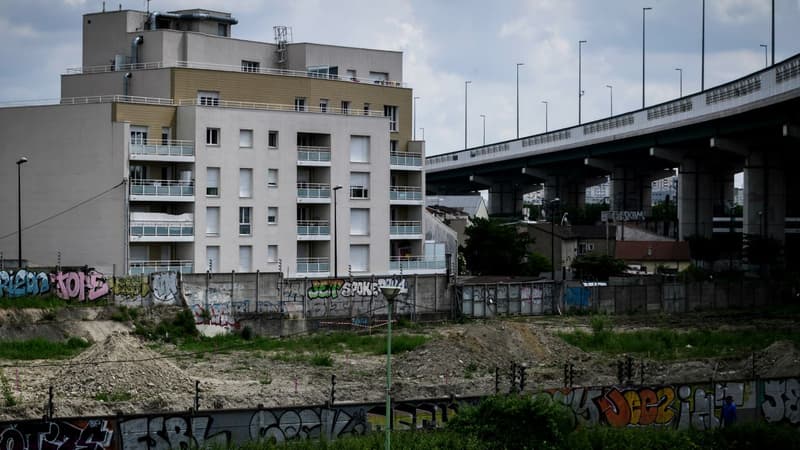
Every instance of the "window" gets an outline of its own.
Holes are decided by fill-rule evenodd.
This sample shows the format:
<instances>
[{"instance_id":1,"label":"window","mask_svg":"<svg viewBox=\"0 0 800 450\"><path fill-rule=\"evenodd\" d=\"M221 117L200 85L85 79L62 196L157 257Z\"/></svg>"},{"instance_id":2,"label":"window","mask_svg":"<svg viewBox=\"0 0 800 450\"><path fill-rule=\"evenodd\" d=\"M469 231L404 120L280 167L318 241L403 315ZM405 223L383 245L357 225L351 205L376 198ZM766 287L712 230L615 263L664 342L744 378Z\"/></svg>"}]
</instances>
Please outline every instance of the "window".
<instances>
[{"instance_id":1,"label":"window","mask_svg":"<svg viewBox=\"0 0 800 450\"><path fill-rule=\"evenodd\" d=\"M278 207L268 207L267 210L267 223L270 224L277 224L278 218Z\"/></svg>"},{"instance_id":2,"label":"window","mask_svg":"<svg viewBox=\"0 0 800 450\"><path fill-rule=\"evenodd\" d=\"M130 126L130 134L131 138L130 143L133 144L137 144L141 145L146 144L147 140L148 131L148 127L144 126Z\"/></svg>"},{"instance_id":3,"label":"window","mask_svg":"<svg viewBox=\"0 0 800 450\"><path fill-rule=\"evenodd\" d=\"M357 73L355 69L347 69L346 74L347 72L347 77L350 78L351 81L357 81Z\"/></svg>"},{"instance_id":4,"label":"window","mask_svg":"<svg viewBox=\"0 0 800 450\"><path fill-rule=\"evenodd\" d=\"M271 188L274 188L278 186L278 169L268 169L267 176L267 186Z\"/></svg>"},{"instance_id":5,"label":"window","mask_svg":"<svg viewBox=\"0 0 800 450\"><path fill-rule=\"evenodd\" d=\"M220 146L220 128L206 128L206 145Z\"/></svg>"},{"instance_id":6,"label":"window","mask_svg":"<svg viewBox=\"0 0 800 450\"><path fill-rule=\"evenodd\" d=\"M270 263L274 263L278 262L278 245L268 245L267 248L267 262Z\"/></svg>"},{"instance_id":7,"label":"window","mask_svg":"<svg viewBox=\"0 0 800 450\"><path fill-rule=\"evenodd\" d=\"M350 101L342 101L341 104L341 113L346 115L349 114L350 105Z\"/></svg>"},{"instance_id":8,"label":"window","mask_svg":"<svg viewBox=\"0 0 800 450\"><path fill-rule=\"evenodd\" d=\"M219 197L219 183L220 169L216 167L207 167L206 186L206 196L215 197Z\"/></svg>"},{"instance_id":9,"label":"window","mask_svg":"<svg viewBox=\"0 0 800 450\"><path fill-rule=\"evenodd\" d=\"M296 97L295 100L295 111L305 111L306 107L306 98L304 97Z\"/></svg>"},{"instance_id":10,"label":"window","mask_svg":"<svg viewBox=\"0 0 800 450\"><path fill-rule=\"evenodd\" d=\"M240 142L239 144L240 148L253 148L253 130L247 129L240 129Z\"/></svg>"},{"instance_id":11,"label":"window","mask_svg":"<svg viewBox=\"0 0 800 450\"><path fill-rule=\"evenodd\" d=\"M220 207L206 207L206 236L219 236L220 211Z\"/></svg>"},{"instance_id":12,"label":"window","mask_svg":"<svg viewBox=\"0 0 800 450\"><path fill-rule=\"evenodd\" d=\"M241 64L241 68L242 72L259 72L260 67L260 63L255 61L252 61L242 60Z\"/></svg>"},{"instance_id":13,"label":"window","mask_svg":"<svg viewBox=\"0 0 800 450\"><path fill-rule=\"evenodd\" d=\"M350 199L365 199L369 198L369 173L365 172L351 172L350 181Z\"/></svg>"},{"instance_id":14,"label":"window","mask_svg":"<svg viewBox=\"0 0 800 450\"><path fill-rule=\"evenodd\" d=\"M239 174L239 198L252 198L252 169L248 169L242 168Z\"/></svg>"},{"instance_id":15,"label":"window","mask_svg":"<svg viewBox=\"0 0 800 450\"><path fill-rule=\"evenodd\" d=\"M239 246L239 272L252 272L252 246L247 245Z\"/></svg>"},{"instance_id":16,"label":"window","mask_svg":"<svg viewBox=\"0 0 800 450\"><path fill-rule=\"evenodd\" d=\"M161 144L164 145L168 145L171 138L171 128L167 127L162 127L161 138Z\"/></svg>"},{"instance_id":17,"label":"window","mask_svg":"<svg viewBox=\"0 0 800 450\"><path fill-rule=\"evenodd\" d=\"M219 93L215 91L198 91L197 98L198 96L198 104L201 106L219 106Z\"/></svg>"},{"instance_id":18,"label":"window","mask_svg":"<svg viewBox=\"0 0 800 450\"><path fill-rule=\"evenodd\" d=\"M239 236L247 236L251 235L252 231L251 226L251 221L252 207L239 207Z\"/></svg>"},{"instance_id":19,"label":"window","mask_svg":"<svg viewBox=\"0 0 800 450\"><path fill-rule=\"evenodd\" d=\"M370 71L369 74L369 78L376 84L386 84L389 78L388 73L382 72L376 72Z\"/></svg>"},{"instance_id":20,"label":"window","mask_svg":"<svg viewBox=\"0 0 800 450\"><path fill-rule=\"evenodd\" d=\"M365 272L369 270L369 245L350 245L350 267L353 272Z\"/></svg>"},{"instance_id":21,"label":"window","mask_svg":"<svg viewBox=\"0 0 800 450\"><path fill-rule=\"evenodd\" d=\"M369 115L370 105L369 103L364 103L363 115L367 116Z\"/></svg>"},{"instance_id":22,"label":"window","mask_svg":"<svg viewBox=\"0 0 800 450\"><path fill-rule=\"evenodd\" d=\"M363 208L352 208L350 211L350 235L369 235L369 209Z\"/></svg>"},{"instance_id":23,"label":"window","mask_svg":"<svg viewBox=\"0 0 800 450\"><path fill-rule=\"evenodd\" d=\"M306 68L310 77L329 78L336 78L338 71L338 66L314 66Z\"/></svg>"},{"instance_id":24,"label":"window","mask_svg":"<svg viewBox=\"0 0 800 450\"><path fill-rule=\"evenodd\" d=\"M396 140L390 140L390 152L397 152L398 145L398 141Z\"/></svg>"},{"instance_id":25,"label":"window","mask_svg":"<svg viewBox=\"0 0 800 450\"><path fill-rule=\"evenodd\" d=\"M350 149L350 161L355 162L364 163L369 162L369 147L370 141L368 136L351 136Z\"/></svg>"},{"instance_id":26,"label":"window","mask_svg":"<svg viewBox=\"0 0 800 450\"><path fill-rule=\"evenodd\" d=\"M325 113L327 112L328 103L328 99L320 99L319 104L320 112Z\"/></svg>"},{"instance_id":27,"label":"window","mask_svg":"<svg viewBox=\"0 0 800 450\"><path fill-rule=\"evenodd\" d=\"M217 31L217 35L219 36L226 37L228 36L228 29L226 24L218 23Z\"/></svg>"},{"instance_id":28,"label":"window","mask_svg":"<svg viewBox=\"0 0 800 450\"><path fill-rule=\"evenodd\" d=\"M209 272L219 272L220 270L219 262L220 248L219 246L207 246L206 251L207 267Z\"/></svg>"},{"instance_id":29,"label":"window","mask_svg":"<svg viewBox=\"0 0 800 450\"><path fill-rule=\"evenodd\" d=\"M278 147L278 131L272 130L271 129L268 133L268 147L272 149L277 149Z\"/></svg>"},{"instance_id":30,"label":"window","mask_svg":"<svg viewBox=\"0 0 800 450\"><path fill-rule=\"evenodd\" d=\"M384 116L389 117L389 127L390 131L397 131L397 106L385 105L384 108Z\"/></svg>"}]
</instances>

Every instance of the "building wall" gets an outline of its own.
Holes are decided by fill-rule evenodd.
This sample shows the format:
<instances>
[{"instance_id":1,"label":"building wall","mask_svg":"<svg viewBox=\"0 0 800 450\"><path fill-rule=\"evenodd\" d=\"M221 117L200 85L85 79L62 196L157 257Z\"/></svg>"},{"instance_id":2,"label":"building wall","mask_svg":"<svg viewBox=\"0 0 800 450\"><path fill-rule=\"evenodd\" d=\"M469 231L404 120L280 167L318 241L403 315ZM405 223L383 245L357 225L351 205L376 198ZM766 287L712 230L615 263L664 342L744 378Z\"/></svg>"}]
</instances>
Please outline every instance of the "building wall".
<instances>
[{"instance_id":1,"label":"building wall","mask_svg":"<svg viewBox=\"0 0 800 450\"><path fill-rule=\"evenodd\" d=\"M159 139L161 135L161 131L162 127L169 127L173 129L173 139L177 139L176 124L176 107L119 103L113 104L113 120L119 122L128 122L133 126L147 126L149 139ZM193 136L186 139L193 140Z\"/></svg>"},{"instance_id":2,"label":"building wall","mask_svg":"<svg viewBox=\"0 0 800 450\"><path fill-rule=\"evenodd\" d=\"M115 264L120 274L125 262L127 219L125 207L125 191L127 186L123 184L127 169L127 127L122 123L112 123L112 106L107 103L90 105L48 106L0 109L0 152L3 162L0 166L0 177L5 195L0 196L0 231L0 249L6 259L17 258L17 238L16 159L26 155L30 161L22 166L22 209L23 227L33 226L23 232L23 257L33 265L56 265L59 251L62 265L92 265L104 272L111 273ZM99 195L88 203L80 204Z\"/></svg>"},{"instance_id":3,"label":"building wall","mask_svg":"<svg viewBox=\"0 0 800 450\"><path fill-rule=\"evenodd\" d=\"M61 75L61 98L107 95L123 95L125 91L125 80L124 75L129 71L113 71L100 73L77 75ZM132 75L128 82L128 95L133 96L164 98L170 98L171 92L171 69L157 69L155 70L138 70L130 71Z\"/></svg>"},{"instance_id":4,"label":"building wall","mask_svg":"<svg viewBox=\"0 0 800 450\"><path fill-rule=\"evenodd\" d=\"M85 14L82 19L83 27L83 50L82 67L106 65L111 64L117 54L130 56L131 41L132 35L127 32L133 32L141 29L146 18L146 14L141 11L122 10L103 13L95 13Z\"/></svg>"},{"instance_id":5,"label":"building wall","mask_svg":"<svg viewBox=\"0 0 800 450\"><path fill-rule=\"evenodd\" d=\"M402 81L402 52L368 49L309 43L294 43L288 45L288 69L303 71L310 67L317 66L338 66L338 76L346 76L348 68L355 70L358 78L369 79L369 71L387 73L389 81Z\"/></svg>"}]
</instances>

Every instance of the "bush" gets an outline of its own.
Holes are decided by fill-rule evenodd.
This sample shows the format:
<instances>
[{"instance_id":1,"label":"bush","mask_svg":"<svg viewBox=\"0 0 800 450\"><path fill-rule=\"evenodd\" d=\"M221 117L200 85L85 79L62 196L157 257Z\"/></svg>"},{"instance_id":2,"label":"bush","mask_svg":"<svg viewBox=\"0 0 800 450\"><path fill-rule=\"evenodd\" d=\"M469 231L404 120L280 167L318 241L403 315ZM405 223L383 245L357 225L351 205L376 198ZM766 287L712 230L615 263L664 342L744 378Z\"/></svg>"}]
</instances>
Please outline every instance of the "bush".
<instances>
[{"instance_id":1,"label":"bush","mask_svg":"<svg viewBox=\"0 0 800 450\"><path fill-rule=\"evenodd\" d=\"M315 353L310 360L311 364L315 366L320 366L329 367L333 365L333 359L329 354Z\"/></svg>"},{"instance_id":2,"label":"bush","mask_svg":"<svg viewBox=\"0 0 800 450\"><path fill-rule=\"evenodd\" d=\"M244 326L246 327L243 327L241 333L241 337L242 339L247 341L252 340L254 335L252 327L248 326Z\"/></svg>"}]
</instances>

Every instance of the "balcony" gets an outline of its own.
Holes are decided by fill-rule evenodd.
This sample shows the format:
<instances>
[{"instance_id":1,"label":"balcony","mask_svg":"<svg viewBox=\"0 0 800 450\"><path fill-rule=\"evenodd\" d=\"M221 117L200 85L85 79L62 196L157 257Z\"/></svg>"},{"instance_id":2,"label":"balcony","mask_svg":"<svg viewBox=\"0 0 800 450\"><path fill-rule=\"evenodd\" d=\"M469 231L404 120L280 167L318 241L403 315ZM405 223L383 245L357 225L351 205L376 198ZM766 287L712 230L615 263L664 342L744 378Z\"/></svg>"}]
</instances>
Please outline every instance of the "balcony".
<instances>
[{"instance_id":1,"label":"balcony","mask_svg":"<svg viewBox=\"0 0 800 450\"><path fill-rule=\"evenodd\" d=\"M422 158L421 154L404 152L390 152L390 164L392 169L399 170L421 170L422 164Z\"/></svg>"},{"instance_id":2,"label":"balcony","mask_svg":"<svg viewBox=\"0 0 800 450\"><path fill-rule=\"evenodd\" d=\"M135 179L130 181L130 190L131 200L136 201L169 201L194 202L194 185L193 181L171 180Z\"/></svg>"},{"instance_id":3,"label":"balcony","mask_svg":"<svg viewBox=\"0 0 800 450\"><path fill-rule=\"evenodd\" d=\"M325 257L297 257L297 274L312 274L328 273L330 270L329 258Z\"/></svg>"},{"instance_id":4,"label":"balcony","mask_svg":"<svg viewBox=\"0 0 800 450\"><path fill-rule=\"evenodd\" d=\"M129 275L148 275L155 272L161 272L172 271L184 273L193 273L193 262L190 260L175 260L171 261L167 260L150 260L148 261L131 261L129 264Z\"/></svg>"},{"instance_id":5,"label":"balcony","mask_svg":"<svg viewBox=\"0 0 800 450\"><path fill-rule=\"evenodd\" d=\"M330 239L330 225L329 221L315 220L311 221L297 221L297 230L298 240L326 240Z\"/></svg>"},{"instance_id":6,"label":"balcony","mask_svg":"<svg viewBox=\"0 0 800 450\"><path fill-rule=\"evenodd\" d=\"M298 165L317 166L322 166L329 167L331 160L331 151L330 147L316 146L298 146Z\"/></svg>"},{"instance_id":7,"label":"balcony","mask_svg":"<svg viewBox=\"0 0 800 450\"><path fill-rule=\"evenodd\" d=\"M130 144L130 160L153 161L186 162L194 162L194 142L185 140L159 140L155 139L141 140L133 139Z\"/></svg>"},{"instance_id":8,"label":"balcony","mask_svg":"<svg viewBox=\"0 0 800 450\"><path fill-rule=\"evenodd\" d=\"M444 257L439 258L420 256L391 256L389 269L392 271L424 273L443 273L446 269L446 261Z\"/></svg>"},{"instance_id":9,"label":"balcony","mask_svg":"<svg viewBox=\"0 0 800 450\"><path fill-rule=\"evenodd\" d=\"M130 242L190 242L194 241L194 232L193 221L178 220L172 221L130 221Z\"/></svg>"},{"instance_id":10,"label":"balcony","mask_svg":"<svg viewBox=\"0 0 800 450\"><path fill-rule=\"evenodd\" d=\"M409 204L419 204L422 200L422 196L421 187L415 186L390 186L390 201L399 202L397 203L406 202Z\"/></svg>"},{"instance_id":11,"label":"balcony","mask_svg":"<svg viewBox=\"0 0 800 450\"><path fill-rule=\"evenodd\" d=\"M331 188L329 184L317 183L297 183L297 192L298 202L303 203L330 203Z\"/></svg>"},{"instance_id":12,"label":"balcony","mask_svg":"<svg viewBox=\"0 0 800 450\"><path fill-rule=\"evenodd\" d=\"M422 233L421 222L419 221L390 221L390 237L398 236L402 236L403 238L407 238L410 236L419 235L420 237Z\"/></svg>"}]
</instances>

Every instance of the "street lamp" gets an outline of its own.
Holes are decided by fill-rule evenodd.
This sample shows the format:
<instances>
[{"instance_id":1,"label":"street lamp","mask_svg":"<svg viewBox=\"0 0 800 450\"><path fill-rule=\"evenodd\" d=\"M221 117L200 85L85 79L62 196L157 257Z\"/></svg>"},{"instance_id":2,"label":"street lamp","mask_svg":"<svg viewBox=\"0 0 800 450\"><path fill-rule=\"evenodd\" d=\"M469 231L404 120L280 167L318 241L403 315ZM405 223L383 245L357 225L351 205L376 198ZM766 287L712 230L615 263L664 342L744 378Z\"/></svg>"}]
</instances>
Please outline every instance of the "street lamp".
<instances>
[{"instance_id":1,"label":"street lamp","mask_svg":"<svg viewBox=\"0 0 800 450\"><path fill-rule=\"evenodd\" d=\"M334 226L334 277L338 279L338 238L337 215L337 191L342 189L343 185L337 185L332 188L333 192L334 208L333 212Z\"/></svg>"},{"instance_id":2,"label":"street lamp","mask_svg":"<svg viewBox=\"0 0 800 450\"><path fill-rule=\"evenodd\" d=\"M465 141L464 147L466 150L467 146L467 102L468 90L467 92L468 85L472 82L470 81L465 81L465 125L464 127Z\"/></svg>"},{"instance_id":3,"label":"street lamp","mask_svg":"<svg viewBox=\"0 0 800 450\"><path fill-rule=\"evenodd\" d=\"M423 127L420 128L420 129L422 133L422 138L423 142L425 140L424 133L425 128Z\"/></svg>"},{"instance_id":4,"label":"street lamp","mask_svg":"<svg viewBox=\"0 0 800 450\"><path fill-rule=\"evenodd\" d=\"M28 161L27 157L22 157L16 162L18 169L18 268L23 268L22 257L22 229L21 206L21 166Z\"/></svg>"},{"instance_id":5,"label":"street lamp","mask_svg":"<svg viewBox=\"0 0 800 450\"><path fill-rule=\"evenodd\" d=\"M705 0L702 0L702 16L701 39L701 91L705 90L704 89L704 77L705 55Z\"/></svg>"},{"instance_id":6,"label":"street lamp","mask_svg":"<svg viewBox=\"0 0 800 450\"><path fill-rule=\"evenodd\" d=\"M525 64L523 63L516 63L516 110L517 114L516 121L516 137L519 138L519 67Z\"/></svg>"},{"instance_id":7,"label":"street lamp","mask_svg":"<svg viewBox=\"0 0 800 450\"><path fill-rule=\"evenodd\" d=\"M483 144L485 147L485 134L486 116L484 115L480 115L480 116L483 120Z\"/></svg>"},{"instance_id":8,"label":"street lamp","mask_svg":"<svg viewBox=\"0 0 800 450\"><path fill-rule=\"evenodd\" d=\"M760 44L760 47L764 48L765 62L765 67L768 67L768 45L766 44Z\"/></svg>"},{"instance_id":9,"label":"street lamp","mask_svg":"<svg viewBox=\"0 0 800 450\"><path fill-rule=\"evenodd\" d=\"M581 125L581 108L583 92L581 84L581 45L588 42L585 40L579 40L579 56L578 79L579 83L578 90L578 98L579 102L578 107L578 124Z\"/></svg>"},{"instance_id":10,"label":"street lamp","mask_svg":"<svg viewBox=\"0 0 800 450\"><path fill-rule=\"evenodd\" d=\"M611 85L606 85L607 88L609 88L610 102L610 116L613 116L613 86Z\"/></svg>"},{"instance_id":11,"label":"street lamp","mask_svg":"<svg viewBox=\"0 0 800 450\"><path fill-rule=\"evenodd\" d=\"M645 106L645 14L647 10L652 10L652 7L643 7L642 10L642 108L646 107Z\"/></svg>"},{"instance_id":12,"label":"street lamp","mask_svg":"<svg viewBox=\"0 0 800 450\"><path fill-rule=\"evenodd\" d=\"M386 384L386 411L385 416L386 420L385 429L385 449L389 450L391 447L391 362L391 349L392 315L392 311L394 307L394 300L400 291L400 287L396 286L383 286L379 288L387 301L387 361Z\"/></svg>"},{"instance_id":13,"label":"street lamp","mask_svg":"<svg viewBox=\"0 0 800 450\"><path fill-rule=\"evenodd\" d=\"M416 115L417 111L416 102L421 97L416 96L414 97L413 98L413 110L414 115L413 120L413 131L414 129L413 136L413 140L417 141L416 140Z\"/></svg>"},{"instance_id":14,"label":"street lamp","mask_svg":"<svg viewBox=\"0 0 800 450\"><path fill-rule=\"evenodd\" d=\"M548 101L542 101L541 104L542 102L545 106L545 132L549 131L548 130Z\"/></svg>"},{"instance_id":15,"label":"street lamp","mask_svg":"<svg viewBox=\"0 0 800 450\"><path fill-rule=\"evenodd\" d=\"M554 231L555 209L555 204L559 203L561 199L557 197L549 201L550 216L551 226L551 279L555 282L555 259L554 246L555 236Z\"/></svg>"},{"instance_id":16,"label":"street lamp","mask_svg":"<svg viewBox=\"0 0 800 450\"><path fill-rule=\"evenodd\" d=\"M675 70L679 72L679 98L682 97L682 68L675 68Z\"/></svg>"}]
</instances>

